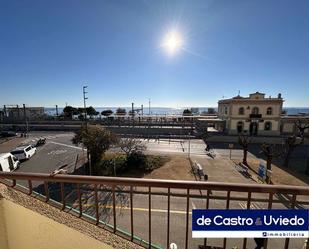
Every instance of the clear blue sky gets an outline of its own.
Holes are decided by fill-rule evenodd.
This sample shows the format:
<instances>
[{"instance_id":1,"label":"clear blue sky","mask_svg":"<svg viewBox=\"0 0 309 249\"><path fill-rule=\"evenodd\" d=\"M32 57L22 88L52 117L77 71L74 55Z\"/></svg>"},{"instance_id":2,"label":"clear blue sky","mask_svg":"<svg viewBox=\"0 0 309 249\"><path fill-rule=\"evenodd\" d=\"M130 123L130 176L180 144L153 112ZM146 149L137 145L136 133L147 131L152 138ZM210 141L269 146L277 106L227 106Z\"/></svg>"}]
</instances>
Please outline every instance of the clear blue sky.
<instances>
[{"instance_id":1,"label":"clear blue sky","mask_svg":"<svg viewBox=\"0 0 309 249\"><path fill-rule=\"evenodd\" d=\"M240 89L242 96L259 90L275 97L280 91L286 100L285 106L303 107L309 105L309 0L222 0L218 1L198 0L157 1L143 0L99 0L95 1L61 0L45 0L31 1L0 0L0 104L26 104L30 106L64 106L66 102L71 105L82 105L82 86L86 81L89 88L89 104L96 106L130 106L131 102L147 105L149 97L153 106L217 106L217 102L222 96L231 97L237 95ZM167 31L175 28L183 36L184 47L173 56L168 56L165 50L160 47L163 38Z\"/></svg>"}]
</instances>

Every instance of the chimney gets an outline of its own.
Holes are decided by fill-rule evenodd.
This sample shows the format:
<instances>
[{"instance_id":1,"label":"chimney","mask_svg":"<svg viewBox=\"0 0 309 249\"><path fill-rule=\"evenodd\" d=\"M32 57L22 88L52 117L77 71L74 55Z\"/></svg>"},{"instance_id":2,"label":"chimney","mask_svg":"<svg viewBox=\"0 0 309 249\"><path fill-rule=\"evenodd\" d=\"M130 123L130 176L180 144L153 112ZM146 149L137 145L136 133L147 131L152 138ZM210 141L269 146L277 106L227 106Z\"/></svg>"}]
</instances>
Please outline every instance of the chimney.
<instances>
[{"instance_id":1,"label":"chimney","mask_svg":"<svg viewBox=\"0 0 309 249\"><path fill-rule=\"evenodd\" d=\"M278 94L278 99L279 99L283 98L281 97L281 93Z\"/></svg>"}]
</instances>

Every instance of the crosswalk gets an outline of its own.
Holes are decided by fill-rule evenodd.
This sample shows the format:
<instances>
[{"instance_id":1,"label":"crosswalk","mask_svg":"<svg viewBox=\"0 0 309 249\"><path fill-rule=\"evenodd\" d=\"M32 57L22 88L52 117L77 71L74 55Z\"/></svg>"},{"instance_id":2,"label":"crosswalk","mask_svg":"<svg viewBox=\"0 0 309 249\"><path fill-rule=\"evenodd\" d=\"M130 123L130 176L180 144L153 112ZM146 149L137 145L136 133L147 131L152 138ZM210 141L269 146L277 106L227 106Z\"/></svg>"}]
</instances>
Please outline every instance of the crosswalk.
<instances>
[{"instance_id":1,"label":"crosswalk","mask_svg":"<svg viewBox=\"0 0 309 249\"><path fill-rule=\"evenodd\" d=\"M39 139L43 138L47 138L45 139L50 140L63 137L69 137L73 135L69 134L63 133L65 134L59 134L44 136L37 136L37 135L33 137L32 136L30 133L30 137L29 137L22 142L22 144L29 144L36 143Z\"/></svg>"}]
</instances>

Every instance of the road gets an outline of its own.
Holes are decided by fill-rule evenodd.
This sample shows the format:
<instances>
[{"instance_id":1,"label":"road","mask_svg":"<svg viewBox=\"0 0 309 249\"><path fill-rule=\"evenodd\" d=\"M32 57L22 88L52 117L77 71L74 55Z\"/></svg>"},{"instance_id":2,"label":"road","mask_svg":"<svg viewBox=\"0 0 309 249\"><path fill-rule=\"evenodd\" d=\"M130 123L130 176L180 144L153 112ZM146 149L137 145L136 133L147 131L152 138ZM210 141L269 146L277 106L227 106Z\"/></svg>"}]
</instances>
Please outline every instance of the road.
<instances>
[{"instance_id":1,"label":"road","mask_svg":"<svg viewBox=\"0 0 309 249\"><path fill-rule=\"evenodd\" d=\"M34 132L22 143L34 143L41 137L47 137L47 143L38 149L37 154L29 160L22 163L19 172L35 172L50 173L64 164L68 164L71 170L74 165L75 159L77 155L82 156L84 152L82 148L71 143L73 133L41 132ZM151 212L152 234L152 242L166 248L167 220L167 197L162 195L165 190L156 188L151 191L161 193L151 196ZM170 219L170 242L175 242L179 248L184 248L185 239L186 217L186 198L173 196L170 201L171 206ZM134 235L148 241L148 227L149 217L148 194L133 194L134 209L133 213L134 229ZM189 155L189 141L177 140L144 140L147 146L147 153L172 154L178 154ZM129 195L128 193L122 193L124 189L119 186L121 193L116 195L116 210L117 228L126 231L130 233L130 220L131 222ZM218 148L214 150L215 158L210 158L205 151L205 144L200 140L190 140L190 155L199 160L207 165L212 165L207 162L217 162L221 163L226 156L227 150ZM101 186L98 192L99 196L99 206L100 220L113 225L112 200L112 196L108 188ZM233 167L225 163L219 167L211 166L214 171L217 170L225 181L229 181L233 176L236 181L246 183L251 182L251 180L246 178L242 175ZM95 217L94 198L94 191L88 186L83 186L82 190L83 210L84 213ZM76 200L76 186L73 184L65 184L66 204L74 208L78 208ZM195 197L189 199L189 207L190 211L197 208L203 209L207 207L205 198L199 198ZM209 201L209 208L226 209L226 201L215 199ZM60 197L59 184L50 184L50 192L51 198L59 201ZM230 209L247 209L247 202L245 201L230 201ZM189 226L189 248L197 248L197 246L203 244L203 239L191 239L191 229ZM284 243L284 239L270 239L269 248L283 248ZM242 245L242 239L227 239L227 248L231 248L236 245L240 248ZM291 248L301 248L304 239L291 239ZM258 202L251 202L251 208L256 209L263 209L267 208L266 203ZM223 239L208 239L208 245L219 246L223 243ZM36 182L34 186L37 192L44 193L43 183ZM253 239L248 239L248 248L254 248L255 246ZM222 195L226 195L225 192L215 191L211 196ZM231 195L246 198L247 194L237 193ZM287 208L282 204L278 203L273 206L275 208ZM267 198L267 195L257 194L253 194L253 197L260 197ZM183 191L172 189L172 193L185 193ZM189 225L191 225L191 212L189 218ZM212 176L217 176L214 172ZM199 192L194 192L198 196Z\"/></svg>"}]
</instances>

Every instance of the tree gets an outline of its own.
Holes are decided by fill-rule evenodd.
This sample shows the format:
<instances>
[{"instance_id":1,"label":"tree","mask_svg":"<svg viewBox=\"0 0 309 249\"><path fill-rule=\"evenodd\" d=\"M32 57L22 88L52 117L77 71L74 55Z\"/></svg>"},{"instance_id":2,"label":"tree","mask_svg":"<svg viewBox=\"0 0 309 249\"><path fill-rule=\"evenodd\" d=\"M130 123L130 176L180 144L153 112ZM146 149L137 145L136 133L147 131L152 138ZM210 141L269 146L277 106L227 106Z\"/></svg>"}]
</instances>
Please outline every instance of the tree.
<instances>
[{"instance_id":1,"label":"tree","mask_svg":"<svg viewBox=\"0 0 309 249\"><path fill-rule=\"evenodd\" d=\"M128 156L133 153L141 153L146 150L146 147L142 141L137 139L131 138L124 138L119 141L119 146L122 151Z\"/></svg>"},{"instance_id":2,"label":"tree","mask_svg":"<svg viewBox=\"0 0 309 249\"><path fill-rule=\"evenodd\" d=\"M251 138L246 134L241 134L240 136L239 134L238 141L240 145L243 149L243 164L248 165L247 160L247 156L249 144L251 143Z\"/></svg>"},{"instance_id":3,"label":"tree","mask_svg":"<svg viewBox=\"0 0 309 249\"><path fill-rule=\"evenodd\" d=\"M123 108L119 108L116 110L116 114L119 115L126 115L126 110Z\"/></svg>"},{"instance_id":4,"label":"tree","mask_svg":"<svg viewBox=\"0 0 309 249\"><path fill-rule=\"evenodd\" d=\"M67 106L63 109L63 113L65 117L72 117L73 115L77 115L78 113L78 112L77 108L71 106Z\"/></svg>"},{"instance_id":5,"label":"tree","mask_svg":"<svg viewBox=\"0 0 309 249\"><path fill-rule=\"evenodd\" d=\"M109 109L107 110L103 110L101 113L102 115L107 117L113 114L113 111Z\"/></svg>"},{"instance_id":6,"label":"tree","mask_svg":"<svg viewBox=\"0 0 309 249\"><path fill-rule=\"evenodd\" d=\"M98 115L99 113L91 106L90 106L86 108L86 111L87 115L92 116Z\"/></svg>"},{"instance_id":7,"label":"tree","mask_svg":"<svg viewBox=\"0 0 309 249\"><path fill-rule=\"evenodd\" d=\"M278 145L272 144L263 143L261 146L262 151L266 157L267 172L272 170L271 164L272 166L272 160L275 158L279 157L284 153L284 149L282 145ZM268 174L265 176L267 177L266 180L267 183L270 183L270 179Z\"/></svg>"},{"instance_id":8,"label":"tree","mask_svg":"<svg viewBox=\"0 0 309 249\"><path fill-rule=\"evenodd\" d=\"M97 125L89 125L85 126L82 126L80 130L76 132L74 138L73 136L72 142L77 145L82 144L87 148L87 154L90 155L91 163L91 167L95 165L100 161L103 154L109 149L111 145L116 144L118 141L116 135L101 126Z\"/></svg>"},{"instance_id":9,"label":"tree","mask_svg":"<svg viewBox=\"0 0 309 249\"><path fill-rule=\"evenodd\" d=\"M290 136L285 140L286 150L286 155L283 164L284 167L289 167L289 164L290 158L295 148L304 143L304 134L306 129L309 129L309 125L306 125L301 122L302 121L298 119L295 123L296 130L295 130L294 134Z\"/></svg>"},{"instance_id":10,"label":"tree","mask_svg":"<svg viewBox=\"0 0 309 249\"><path fill-rule=\"evenodd\" d=\"M192 115L192 111L190 109L187 109L183 110L183 115L186 116L191 116Z\"/></svg>"}]
</instances>

